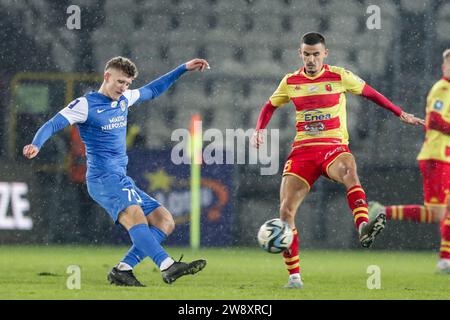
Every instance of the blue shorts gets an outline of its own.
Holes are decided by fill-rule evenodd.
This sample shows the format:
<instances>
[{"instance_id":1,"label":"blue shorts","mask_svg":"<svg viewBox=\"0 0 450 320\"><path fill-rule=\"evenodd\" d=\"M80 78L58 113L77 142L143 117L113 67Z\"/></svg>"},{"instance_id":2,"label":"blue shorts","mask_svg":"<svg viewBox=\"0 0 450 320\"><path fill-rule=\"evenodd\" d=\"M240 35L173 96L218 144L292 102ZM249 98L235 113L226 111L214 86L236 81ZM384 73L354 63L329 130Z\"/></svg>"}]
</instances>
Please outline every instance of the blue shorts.
<instances>
[{"instance_id":1,"label":"blue shorts","mask_svg":"<svg viewBox=\"0 0 450 320\"><path fill-rule=\"evenodd\" d=\"M116 224L118 219L119 213L123 211L128 207L132 205L139 205L142 209L145 215L147 215L162 205L156 200L137 187L132 179L124 174L110 173L97 178L93 178L87 179L87 188L90 195L99 205L105 209L114 221Z\"/></svg>"}]
</instances>

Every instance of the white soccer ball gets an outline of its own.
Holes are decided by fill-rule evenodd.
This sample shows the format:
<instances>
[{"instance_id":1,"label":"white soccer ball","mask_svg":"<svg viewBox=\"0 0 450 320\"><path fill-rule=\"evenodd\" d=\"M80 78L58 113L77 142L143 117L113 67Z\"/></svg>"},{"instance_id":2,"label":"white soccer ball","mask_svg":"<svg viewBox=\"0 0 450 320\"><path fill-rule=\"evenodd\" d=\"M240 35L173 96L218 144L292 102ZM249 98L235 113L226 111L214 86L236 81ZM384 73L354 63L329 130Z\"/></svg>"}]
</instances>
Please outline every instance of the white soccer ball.
<instances>
[{"instance_id":1,"label":"white soccer ball","mask_svg":"<svg viewBox=\"0 0 450 320\"><path fill-rule=\"evenodd\" d=\"M260 228L257 237L260 247L264 250L270 253L279 253L287 249L291 246L293 239L293 232L288 223L278 218L266 221Z\"/></svg>"}]
</instances>

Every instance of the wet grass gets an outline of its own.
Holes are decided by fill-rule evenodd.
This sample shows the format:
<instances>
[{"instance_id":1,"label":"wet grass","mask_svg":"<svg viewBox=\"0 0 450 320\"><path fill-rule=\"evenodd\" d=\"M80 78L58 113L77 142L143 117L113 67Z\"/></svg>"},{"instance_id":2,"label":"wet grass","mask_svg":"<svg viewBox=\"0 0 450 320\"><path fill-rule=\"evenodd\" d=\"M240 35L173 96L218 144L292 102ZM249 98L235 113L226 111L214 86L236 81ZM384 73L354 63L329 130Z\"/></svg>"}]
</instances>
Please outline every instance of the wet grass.
<instances>
[{"instance_id":1,"label":"wet grass","mask_svg":"<svg viewBox=\"0 0 450 320\"><path fill-rule=\"evenodd\" d=\"M307 300L356 299L361 300L422 299L427 300L450 299L450 275L443 275L435 273L436 254L428 252L356 251L327 251L305 250L301 252L301 263L304 288L300 290L289 290L282 288L288 278L281 255L268 254L256 248L202 249L198 251L193 251L187 248L168 248L169 253L176 258L183 252L185 261L202 257L208 259L208 264L203 271L193 276L188 276L178 279L173 285L167 285L162 281L160 273L148 258L135 268L135 275L148 287L142 288L128 288L112 286L106 280L107 272L121 259L127 248L121 247L31 246L0 246L0 299L51 299L82 299L121 300L125 299L168 300ZM81 289L68 289L67 284L73 284L69 266L79 266ZM367 282L372 283L373 274L369 267L373 265L380 269L380 289L368 289Z\"/></svg>"}]
</instances>

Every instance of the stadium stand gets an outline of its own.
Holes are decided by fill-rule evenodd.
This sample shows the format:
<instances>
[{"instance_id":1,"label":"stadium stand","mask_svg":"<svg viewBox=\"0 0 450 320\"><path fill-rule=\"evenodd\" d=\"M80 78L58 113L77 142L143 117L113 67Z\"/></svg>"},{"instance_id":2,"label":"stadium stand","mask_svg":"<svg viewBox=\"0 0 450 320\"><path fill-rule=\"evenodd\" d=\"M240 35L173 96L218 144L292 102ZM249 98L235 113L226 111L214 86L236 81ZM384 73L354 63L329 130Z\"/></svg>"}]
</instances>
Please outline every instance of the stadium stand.
<instances>
[{"instance_id":1,"label":"stadium stand","mask_svg":"<svg viewBox=\"0 0 450 320\"><path fill-rule=\"evenodd\" d=\"M445 3L440 9L438 14L437 27L437 31L438 39L448 44L446 45L448 46L450 42L450 31L449 33L450 27L450 3Z\"/></svg>"},{"instance_id":2,"label":"stadium stand","mask_svg":"<svg viewBox=\"0 0 450 320\"><path fill-rule=\"evenodd\" d=\"M315 30L325 34L330 52L328 63L348 68L387 96L419 116L423 115L423 93L402 80L418 72L413 67L415 61L420 61L421 49L406 59L411 69L402 68L401 60L411 46L422 43L420 38L413 45L410 39L414 34L414 18L431 12L436 18L429 35L437 51L450 46L450 2L441 0L432 1L406 0L391 1L379 0L314 1L278 0L174 0L162 2L158 0L108 0L94 4L87 0L79 1L83 13L92 6L105 3L101 10L105 18L97 23L88 37L92 46L92 68L89 72L102 73L106 61L115 55L126 55L136 62L141 74L132 86L139 86L196 56L208 59L212 67L202 75L189 75L190 80L178 83L156 101L146 103L138 115L130 113L130 121L139 124L148 138L146 142L149 148L161 148L169 144L172 131L177 128L188 128L191 115L198 111L204 120L203 129L253 128L262 105L269 97L285 74L297 70L302 64L297 52L302 34ZM398 120L361 97L348 96L348 120L352 149L366 166L391 159L394 151L398 154L397 160L411 166L415 165L414 153L421 135L406 129L397 136ZM23 23L23 33L34 40L39 47L50 49L49 63L52 71L79 72L79 47L84 45L78 33L67 30L63 14L59 10L64 7L47 0L26 1L0 0L4 14L14 16ZM282 152L286 152L294 136L294 107L288 105L275 113L269 125L269 129L279 128ZM369 30L365 24L372 13L367 11L370 5L380 7L381 29ZM435 74L430 74L416 86L422 88L438 76L438 68ZM437 69L440 57L436 56L431 62ZM276 191L279 182L274 179L272 187ZM394 41L398 50L393 51Z\"/></svg>"}]
</instances>

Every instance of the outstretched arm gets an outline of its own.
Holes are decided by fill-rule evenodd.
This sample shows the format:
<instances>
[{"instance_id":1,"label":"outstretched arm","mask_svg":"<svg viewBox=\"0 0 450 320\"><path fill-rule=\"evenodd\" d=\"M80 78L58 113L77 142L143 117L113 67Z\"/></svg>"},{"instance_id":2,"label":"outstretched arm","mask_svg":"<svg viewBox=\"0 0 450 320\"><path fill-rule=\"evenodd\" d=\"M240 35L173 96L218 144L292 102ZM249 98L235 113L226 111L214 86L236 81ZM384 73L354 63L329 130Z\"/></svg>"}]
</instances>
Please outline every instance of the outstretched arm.
<instances>
[{"instance_id":1,"label":"outstretched arm","mask_svg":"<svg viewBox=\"0 0 450 320\"><path fill-rule=\"evenodd\" d=\"M193 59L181 65L175 69L142 87L138 89L139 91L139 98L137 101L137 103L153 99L157 97L170 88L186 71L190 71L195 70L203 71L210 68L208 62L203 59Z\"/></svg>"},{"instance_id":2,"label":"outstretched arm","mask_svg":"<svg viewBox=\"0 0 450 320\"><path fill-rule=\"evenodd\" d=\"M400 117L400 120L406 123L417 125L425 125L425 120L418 118L411 114L405 112L399 107L393 104L390 100L385 97L380 93L367 84L365 85L362 92L362 96L374 102L380 106L384 108L389 110L395 114Z\"/></svg>"},{"instance_id":3,"label":"outstretched arm","mask_svg":"<svg viewBox=\"0 0 450 320\"><path fill-rule=\"evenodd\" d=\"M277 108L273 106L269 99L262 109L258 118L256 128L251 140L252 145L257 148L264 143L262 132L262 130L266 128L274 112Z\"/></svg>"},{"instance_id":4,"label":"outstretched arm","mask_svg":"<svg viewBox=\"0 0 450 320\"><path fill-rule=\"evenodd\" d=\"M68 120L63 116L59 113L44 124L37 132L31 144L24 146L23 150L23 154L26 158L31 159L35 157L39 152L39 151L42 146L52 135L66 127L70 124Z\"/></svg>"}]
</instances>

